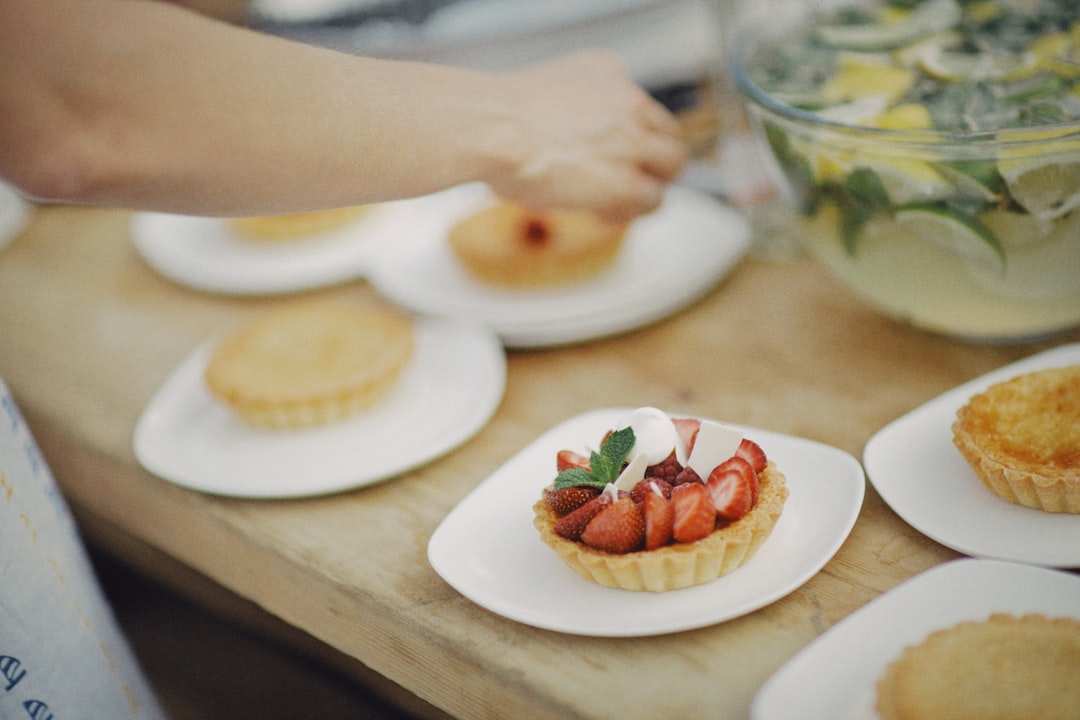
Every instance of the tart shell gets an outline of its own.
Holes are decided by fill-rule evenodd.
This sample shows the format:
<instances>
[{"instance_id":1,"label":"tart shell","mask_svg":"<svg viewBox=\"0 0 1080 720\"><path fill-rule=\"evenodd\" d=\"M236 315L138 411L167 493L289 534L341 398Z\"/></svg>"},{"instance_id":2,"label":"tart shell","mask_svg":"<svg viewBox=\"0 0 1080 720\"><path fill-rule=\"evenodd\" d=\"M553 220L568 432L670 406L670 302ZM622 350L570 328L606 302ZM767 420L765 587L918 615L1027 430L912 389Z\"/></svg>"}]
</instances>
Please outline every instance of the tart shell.
<instances>
[{"instance_id":1,"label":"tart shell","mask_svg":"<svg viewBox=\"0 0 1080 720\"><path fill-rule=\"evenodd\" d=\"M922 720L938 718L993 720L1075 720L1080 704L1080 687L1075 680L1080 657L1080 622L1070 617L1049 618L1039 614L1016 616L996 612L983 621L965 621L931 633L919 643L909 646L887 666L876 686L876 709L882 720Z\"/></svg>"},{"instance_id":2,"label":"tart shell","mask_svg":"<svg viewBox=\"0 0 1080 720\"><path fill-rule=\"evenodd\" d=\"M390 391L412 354L414 341L412 319L382 305L329 300L310 300L287 304L260 315L220 341L210 359L204 375L209 391L252 426L281 429L307 427L344 419L372 406Z\"/></svg>"},{"instance_id":3,"label":"tart shell","mask_svg":"<svg viewBox=\"0 0 1080 720\"><path fill-rule=\"evenodd\" d=\"M610 587L638 591L663 592L707 583L733 571L751 559L770 534L781 514L788 494L785 476L770 462L760 476L761 485L757 502L750 512L741 519L716 530L707 537L692 543L675 543L656 550L617 554L606 553L557 535L553 529L557 516L542 497L534 505L534 524L544 542L553 548L566 565L588 580Z\"/></svg>"},{"instance_id":4,"label":"tart shell","mask_svg":"<svg viewBox=\"0 0 1080 720\"><path fill-rule=\"evenodd\" d=\"M952 427L954 444L982 482L990 491L1012 503L1048 512L1080 514L1080 365L1033 372L993 385L984 392L976 395L959 411Z\"/></svg>"}]
</instances>

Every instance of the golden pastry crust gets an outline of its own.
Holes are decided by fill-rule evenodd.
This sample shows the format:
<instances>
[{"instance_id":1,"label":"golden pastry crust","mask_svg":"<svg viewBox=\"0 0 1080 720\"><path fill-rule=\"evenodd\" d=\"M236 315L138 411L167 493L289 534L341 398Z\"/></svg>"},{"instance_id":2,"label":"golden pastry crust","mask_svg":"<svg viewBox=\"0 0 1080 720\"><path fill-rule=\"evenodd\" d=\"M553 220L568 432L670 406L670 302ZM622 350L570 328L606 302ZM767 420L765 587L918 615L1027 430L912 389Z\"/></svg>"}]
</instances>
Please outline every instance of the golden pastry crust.
<instances>
[{"instance_id":1,"label":"golden pastry crust","mask_svg":"<svg viewBox=\"0 0 1080 720\"><path fill-rule=\"evenodd\" d=\"M606 586L630 590L662 592L706 583L730 572L749 561L771 533L782 512L788 493L785 477L771 461L759 475L760 487L757 502L748 514L739 520L718 529L703 539L690 543L675 543L655 550L616 554L607 553L564 538L554 532L553 527L558 517L543 498L534 504L534 524L545 543L551 547L567 565L585 578Z\"/></svg>"},{"instance_id":2,"label":"golden pastry crust","mask_svg":"<svg viewBox=\"0 0 1080 720\"><path fill-rule=\"evenodd\" d=\"M481 282L508 288L531 288L566 284L594 276L613 263L623 243L627 226L610 223L586 211L571 210L535 211L507 202L499 202L464 219L451 229L448 236L450 248L468 273Z\"/></svg>"},{"instance_id":3,"label":"golden pastry crust","mask_svg":"<svg viewBox=\"0 0 1080 720\"><path fill-rule=\"evenodd\" d=\"M315 425L345 418L375 404L392 386L412 354L414 339L411 318L381 305L329 300L308 300L288 304L258 316L217 343L204 374L210 391L252 425L273 428L293 428Z\"/></svg>"},{"instance_id":4,"label":"golden pastry crust","mask_svg":"<svg viewBox=\"0 0 1080 720\"><path fill-rule=\"evenodd\" d=\"M276 215L228 218L226 222L233 235L249 240L264 241L292 240L310 237L336 230L367 215L373 208L370 204L314 211Z\"/></svg>"},{"instance_id":5,"label":"golden pastry crust","mask_svg":"<svg viewBox=\"0 0 1080 720\"><path fill-rule=\"evenodd\" d=\"M1080 622L1072 618L1048 618L1039 614L1016 616L998 613L983 621L965 621L930 634L920 643L907 647L886 669L877 684L876 708L881 720L926 720L931 717L955 720L1074 720L1080 716L1080 684L1076 681L1080 660Z\"/></svg>"},{"instance_id":6,"label":"golden pastry crust","mask_svg":"<svg viewBox=\"0 0 1080 720\"><path fill-rule=\"evenodd\" d=\"M1080 365L1032 372L995 385L976 395L959 411L953 425L954 443L980 479L992 492L1013 503L1050 512L1080 513Z\"/></svg>"}]
</instances>

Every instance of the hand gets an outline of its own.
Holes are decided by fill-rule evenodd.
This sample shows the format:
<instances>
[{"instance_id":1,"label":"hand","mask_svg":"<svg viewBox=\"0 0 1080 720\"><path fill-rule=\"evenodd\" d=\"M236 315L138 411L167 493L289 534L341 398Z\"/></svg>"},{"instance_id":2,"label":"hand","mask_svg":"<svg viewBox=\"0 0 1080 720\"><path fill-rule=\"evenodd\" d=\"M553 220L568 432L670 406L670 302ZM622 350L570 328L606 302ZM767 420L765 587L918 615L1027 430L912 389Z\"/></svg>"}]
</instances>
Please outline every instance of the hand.
<instances>
[{"instance_id":1,"label":"hand","mask_svg":"<svg viewBox=\"0 0 1080 720\"><path fill-rule=\"evenodd\" d=\"M668 111L628 78L617 56L606 52L587 52L566 56L501 76L501 97L506 99L504 121L510 124L506 152L511 154L510 170L487 180L495 191L506 198L534 206L589 208L613 220L626 221L660 206L667 183L678 174L686 160L686 148L680 137L680 125Z\"/></svg>"}]
</instances>

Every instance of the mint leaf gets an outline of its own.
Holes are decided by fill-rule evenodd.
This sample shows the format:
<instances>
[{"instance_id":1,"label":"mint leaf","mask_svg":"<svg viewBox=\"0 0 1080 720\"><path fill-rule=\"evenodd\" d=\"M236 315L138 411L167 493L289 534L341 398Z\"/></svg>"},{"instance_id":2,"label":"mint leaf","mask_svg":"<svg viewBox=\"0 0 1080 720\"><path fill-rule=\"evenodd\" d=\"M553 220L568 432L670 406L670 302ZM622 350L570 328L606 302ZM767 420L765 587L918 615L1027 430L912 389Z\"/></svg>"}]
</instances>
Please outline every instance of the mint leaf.
<instances>
[{"instance_id":1,"label":"mint leaf","mask_svg":"<svg viewBox=\"0 0 1080 720\"><path fill-rule=\"evenodd\" d=\"M556 489L562 489L566 487L581 486L595 486L602 489L604 484L598 484L591 472L582 468L570 468L559 473L555 481L555 485Z\"/></svg>"},{"instance_id":2,"label":"mint leaf","mask_svg":"<svg viewBox=\"0 0 1080 720\"><path fill-rule=\"evenodd\" d=\"M562 471L555 479L555 490L576 486L588 486L602 489L608 484L616 480L628 455L636 440L632 428L628 427L612 433L601 445L599 451L595 451L590 454L590 469L572 468Z\"/></svg>"}]
</instances>

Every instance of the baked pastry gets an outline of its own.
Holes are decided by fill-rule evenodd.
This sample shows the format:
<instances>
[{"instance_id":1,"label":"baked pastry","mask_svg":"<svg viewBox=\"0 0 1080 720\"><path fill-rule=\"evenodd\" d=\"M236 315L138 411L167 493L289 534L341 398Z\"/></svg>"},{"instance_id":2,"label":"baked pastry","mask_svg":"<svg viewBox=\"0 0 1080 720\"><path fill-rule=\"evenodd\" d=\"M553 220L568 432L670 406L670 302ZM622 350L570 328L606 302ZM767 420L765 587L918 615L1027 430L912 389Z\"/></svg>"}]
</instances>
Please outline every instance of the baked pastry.
<instances>
[{"instance_id":1,"label":"baked pastry","mask_svg":"<svg viewBox=\"0 0 1080 720\"><path fill-rule=\"evenodd\" d=\"M334 300L306 300L284 304L255 318L222 339L214 348L205 371L205 381L211 392L251 425L272 428L293 428L316 425L342 419L370 407L388 392L412 355L414 341L412 319L382 305Z\"/></svg>"},{"instance_id":2,"label":"baked pastry","mask_svg":"<svg viewBox=\"0 0 1080 720\"><path fill-rule=\"evenodd\" d=\"M1072 618L1048 618L1040 613L1019 616L997 613L982 621L965 621L932 633L919 643L908 647L887 667L876 686L876 709L882 720L925 720L935 718L963 720L1076 720L1080 715L1080 622Z\"/></svg>"},{"instance_id":3,"label":"baked pastry","mask_svg":"<svg viewBox=\"0 0 1080 720\"><path fill-rule=\"evenodd\" d=\"M226 222L231 232L238 237L249 240L266 241L292 240L311 237L336 230L363 217L371 211L373 205L358 205L322 210L275 215L227 218Z\"/></svg>"},{"instance_id":4,"label":"baked pastry","mask_svg":"<svg viewBox=\"0 0 1080 720\"><path fill-rule=\"evenodd\" d=\"M653 408L641 408L629 414L588 458L569 449L557 453L558 476L533 505L534 523L542 539L571 568L590 581L620 589L662 592L706 583L732 571L749 561L774 529L788 495L785 477L757 444L725 425L688 418L672 418Z\"/></svg>"},{"instance_id":5,"label":"baked pastry","mask_svg":"<svg viewBox=\"0 0 1080 720\"><path fill-rule=\"evenodd\" d=\"M500 201L458 222L449 232L448 239L451 250L468 274L483 283L510 288L534 288L570 283L594 276L613 263L624 241L626 225L610 223L585 210L563 210L537 211L504 201Z\"/></svg>"},{"instance_id":6,"label":"baked pastry","mask_svg":"<svg viewBox=\"0 0 1080 720\"><path fill-rule=\"evenodd\" d=\"M954 443L980 479L992 492L1013 503L1050 512L1080 513L1080 365L1033 372L996 384L971 398L967 405L961 408L953 425Z\"/></svg>"}]
</instances>

